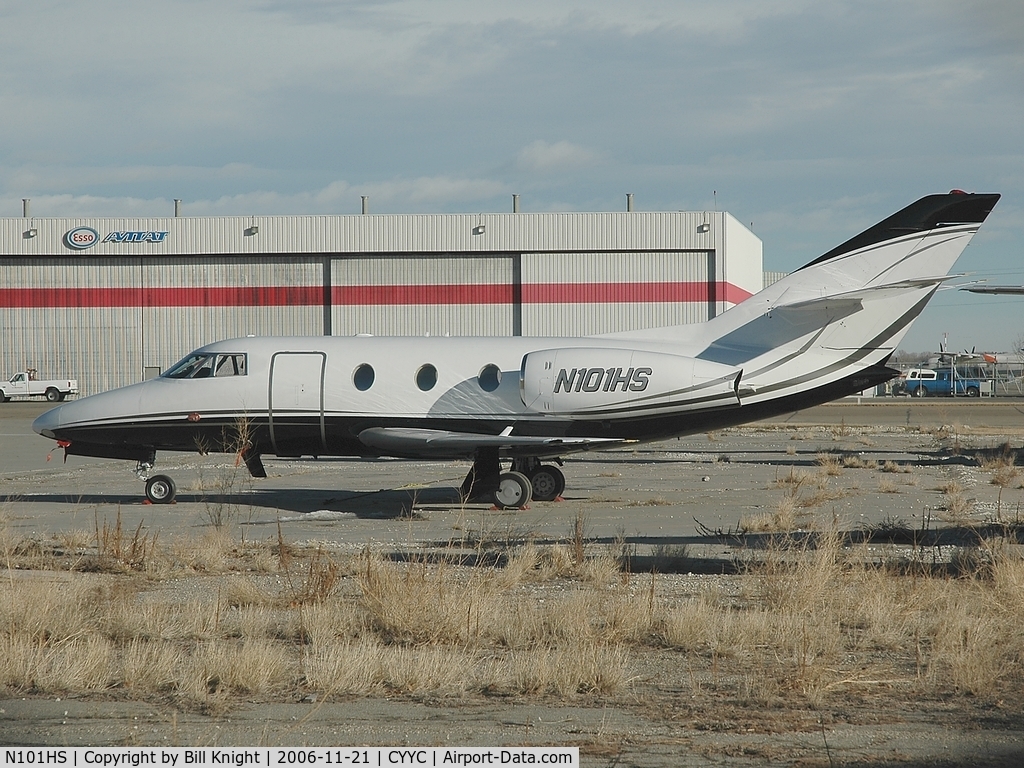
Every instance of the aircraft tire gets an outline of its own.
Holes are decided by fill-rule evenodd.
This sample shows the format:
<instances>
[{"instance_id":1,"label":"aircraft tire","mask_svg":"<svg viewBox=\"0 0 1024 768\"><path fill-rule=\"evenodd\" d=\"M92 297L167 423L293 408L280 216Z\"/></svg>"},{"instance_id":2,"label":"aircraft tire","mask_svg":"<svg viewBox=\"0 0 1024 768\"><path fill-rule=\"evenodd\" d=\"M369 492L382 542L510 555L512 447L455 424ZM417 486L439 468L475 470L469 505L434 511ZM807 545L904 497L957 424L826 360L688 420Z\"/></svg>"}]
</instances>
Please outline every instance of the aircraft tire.
<instances>
[{"instance_id":1,"label":"aircraft tire","mask_svg":"<svg viewBox=\"0 0 1024 768\"><path fill-rule=\"evenodd\" d=\"M564 475L558 468L552 465L540 465L529 475L532 488L531 498L538 501L553 501L561 495L565 488L566 483Z\"/></svg>"},{"instance_id":2,"label":"aircraft tire","mask_svg":"<svg viewBox=\"0 0 1024 768\"><path fill-rule=\"evenodd\" d=\"M168 475L155 475L146 481L145 491L147 499L154 504L167 504L173 502L176 494L176 487L174 481Z\"/></svg>"},{"instance_id":3,"label":"aircraft tire","mask_svg":"<svg viewBox=\"0 0 1024 768\"><path fill-rule=\"evenodd\" d=\"M55 388L51 387L46 389L45 393L45 397L47 401L52 402L56 402L60 400L60 392Z\"/></svg>"},{"instance_id":4,"label":"aircraft tire","mask_svg":"<svg viewBox=\"0 0 1024 768\"><path fill-rule=\"evenodd\" d=\"M500 473L498 487L494 492L494 503L500 509L520 509L525 507L532 498L532 485L528 477L518 472L511 471Z\"/></svg>"}]
</instances>

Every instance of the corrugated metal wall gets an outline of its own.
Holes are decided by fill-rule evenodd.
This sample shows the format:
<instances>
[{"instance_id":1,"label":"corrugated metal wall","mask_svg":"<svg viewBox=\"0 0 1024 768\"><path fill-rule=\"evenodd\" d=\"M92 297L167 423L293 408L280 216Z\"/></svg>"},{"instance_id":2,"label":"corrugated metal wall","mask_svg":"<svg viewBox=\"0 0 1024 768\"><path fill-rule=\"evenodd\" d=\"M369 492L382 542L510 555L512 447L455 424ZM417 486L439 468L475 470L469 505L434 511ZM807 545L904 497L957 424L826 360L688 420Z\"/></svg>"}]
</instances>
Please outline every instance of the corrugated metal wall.
<instances>
[{"instance_id":1,"label":"corrugated metal wall","mask_svg":"<svg viewBox=\"0 0 1024 768\"><path fill-rule=\"evenodd\" d=\"M92 393L129 383L125 378L133 371L140 380L142 371L140 333L142 325L141 287L141 266L138 260L105 258L84 260L62 258L46 260L0 259L0 269L8 286L17 286L17 291L0 304L0 323L2 327L2 357L5 377L30 367L37 369L41 378L77 377L83 390Z\"/></svg>"},{"instance_id":2,"label":"corrugated metal wall","mask_svg":"<svg viewBox=\"0 0 1024 768\"><path fill-rule=\"evenodd\" d=\"M714 252L664 253L528 253L522 255L522 335L583 335L706 321L714 307L714 289L709 282L709 265L713 264Z\"/></svg>"},{"instance_id":3,"label":"corrugated metal wall","mask_svg":"<svg viewBox=\"0 0 1024 768\"><path fill-rule=\"evenodd\" d=\"M442 256L423 254L415 257L391 255L332 259L332 335L351 335L366 333L375 335L504 336L513 334L513 258L509 256Z\"/></svg>"}]
</instances>

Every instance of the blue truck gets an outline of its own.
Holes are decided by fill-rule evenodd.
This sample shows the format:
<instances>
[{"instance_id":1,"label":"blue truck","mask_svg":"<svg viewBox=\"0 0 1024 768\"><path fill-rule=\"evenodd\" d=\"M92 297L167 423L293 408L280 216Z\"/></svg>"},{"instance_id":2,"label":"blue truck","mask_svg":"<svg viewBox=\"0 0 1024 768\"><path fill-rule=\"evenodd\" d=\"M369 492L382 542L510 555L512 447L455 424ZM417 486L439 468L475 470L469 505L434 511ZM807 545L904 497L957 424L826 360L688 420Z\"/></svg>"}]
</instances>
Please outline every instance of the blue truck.
<instances>
[{"instance_id":1,"label":"blue truck","mask_svg":"<svg viewBox=\"0 0 1024 768\"><path fill-rule=\"evenodd\" d=\"M954 369L948 368L931 369L923 368L909 369L905 375L900 377L898 384L894 389L894 394L906 394L914 397L937 396L953 396L955 382L955 396L979 397L985 382L980 379L963 376Z\"/></svg>"}]
</instances>

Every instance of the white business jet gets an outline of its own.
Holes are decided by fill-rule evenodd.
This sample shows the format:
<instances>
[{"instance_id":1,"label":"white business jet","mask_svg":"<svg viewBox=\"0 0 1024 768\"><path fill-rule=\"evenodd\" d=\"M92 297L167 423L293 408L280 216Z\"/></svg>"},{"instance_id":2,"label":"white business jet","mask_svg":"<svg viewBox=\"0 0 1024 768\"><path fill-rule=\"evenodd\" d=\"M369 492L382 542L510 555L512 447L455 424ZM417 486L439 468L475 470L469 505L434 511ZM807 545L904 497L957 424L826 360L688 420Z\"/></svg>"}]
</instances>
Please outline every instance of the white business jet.
<instances>
[{"instance_id":1,"label":"white business jet","mask_svg":"<svg viewBox=\"0 0 1024 768\"><path fill-rule=\"evenodd\" d=\"M134 460L147 477L159 450L239 452L253 477L266 477L261 456L350 456L473 461L460 490L464 498L493 500L500 508L521 508L531 500L554 500L564 491L565 478L556 465L565 455L717 429L793 411L861 391L898 375L886 362L998 200L1000 195L956 192L922 198L708 322L576 338L552 337L248 337L213 343L196 350L158 378L67 403L38 416L32 427L72 454ZM176 488L170 476L148 476L146 495L154 504L172 502Z\"/></svg>"}]
</instances>

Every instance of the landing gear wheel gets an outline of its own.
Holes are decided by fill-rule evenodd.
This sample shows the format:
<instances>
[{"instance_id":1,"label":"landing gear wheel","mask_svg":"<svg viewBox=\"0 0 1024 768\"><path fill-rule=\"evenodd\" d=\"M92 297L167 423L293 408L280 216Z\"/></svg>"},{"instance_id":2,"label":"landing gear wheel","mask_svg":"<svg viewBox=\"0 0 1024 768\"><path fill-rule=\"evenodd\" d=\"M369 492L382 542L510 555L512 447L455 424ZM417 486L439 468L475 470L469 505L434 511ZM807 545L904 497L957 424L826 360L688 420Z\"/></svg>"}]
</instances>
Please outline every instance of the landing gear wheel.
<instances>
[{"instance_id":1,"label":"landing gear wheel","mask_svg":"<svg viewBox=\"0 0 1024 768\"><path fill-rule=\"evenodd\" d=\"M500 509L512 509L525 507L531 499L532 493L531 481L524 475L518 472L504 472L499 477L498 487L494 494L494 503Z\"/></svg>"},{"instance_id":2,"label":"landing gear wheel","mask_svg":"<svg viewBox=\"0 0 1024 768\"><path fill-rule=\"evenodd\" d=\"M176 493L176 487L174 482L169 476L163 475L155 475L146 482L145 491L147 499L154 504L166 504L170 503L174 500Z\"/></svg>"},{"instance_id":3,"label":"landing gear wheel","mask_svg":"<svg viewBox=\"0 0 1024 768\"><path fill-rule=\"evenodd\" d=\"M55 388L51 387L46 389L45 393L45 397L47 401L52 402L57 402L61 399L60 392Z\"/></svg>"},{"instance_id":4,"label":"landing gear wheel","mask_svg":"<svg viewBox=\"0 0 1024 768\"><path fill-rule=\"evenodd\" d=\"M565 488L566 483L564 475L558 468L552 465L540 465L529 475L532 487L532 499L539 501L553 501L561 495Z\"/></svg>"}]
</instances>

